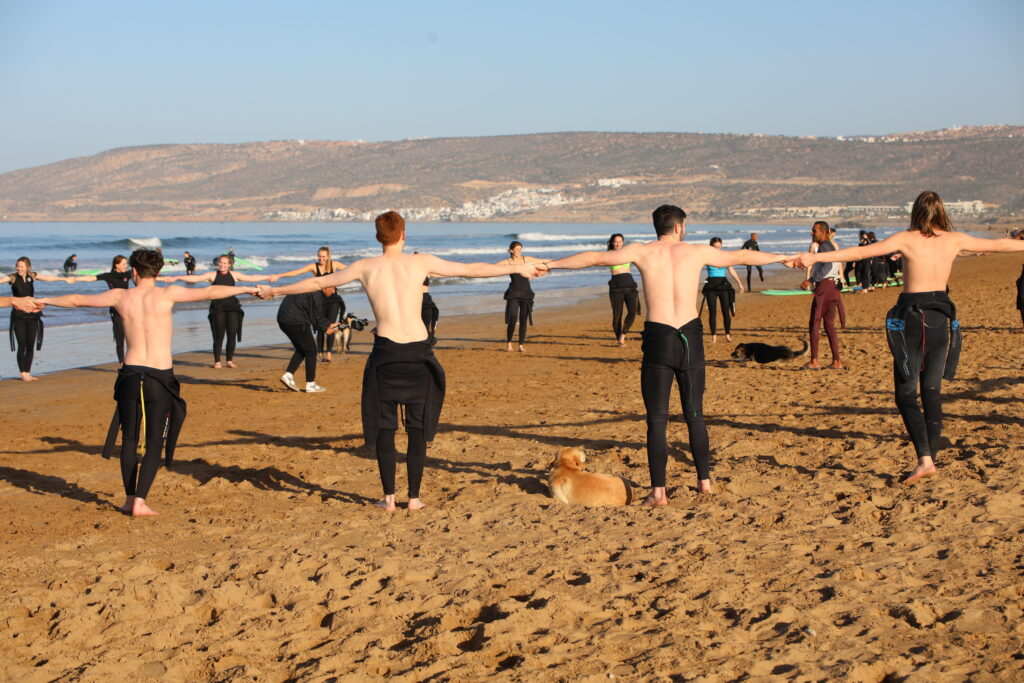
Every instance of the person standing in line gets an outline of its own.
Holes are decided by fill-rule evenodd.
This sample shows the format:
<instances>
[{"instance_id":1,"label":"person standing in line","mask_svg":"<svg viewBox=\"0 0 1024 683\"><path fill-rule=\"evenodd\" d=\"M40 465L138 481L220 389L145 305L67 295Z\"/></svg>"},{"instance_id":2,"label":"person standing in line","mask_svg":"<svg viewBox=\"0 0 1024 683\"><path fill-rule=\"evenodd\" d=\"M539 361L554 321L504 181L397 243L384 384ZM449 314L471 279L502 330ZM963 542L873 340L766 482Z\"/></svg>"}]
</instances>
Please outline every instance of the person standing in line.
<instances>
[{"instance_id":1,"label":"person standing in line","mask_svg":"<svg viewBox=\"0 0 1024 683\"><path fill-rule=\"evenodd\" d=\"M513 352L512 338L518 322L519 327L518 344L518 351L523 353L528 324L533 325L532 314L535 296L530 284L529 278L525 277L517 272L511 272L510 277L510 284L503 296L506 302L505 316L507 351ZM501 261L497 264L511 266L542 263L542 259L522 255L523 245L518 241L512 241L509 246L509 258Z\"/></svg>"},{"instance_id":2,"label":"person standing in line","mask_svg":"<svg viewBox=\"0 0 1024 683\"><path fill-rule=\"evenodd\" d=\"M543 264L550 269L575 269L631 263L637 267L642 279L647 315L643 333L643 359L640 374L641 391L647 415L647 447L652 489L644 504L649 507L667 506L666 469L668 458L667 428L673 380L678 386L684 417L688 427L690 451L697 469L697 492L712 493L709 438L703 415L705 376L703 329L696 302L701 270L706 266L726 269L738 265L767 265L793 257L750 250L725 251L709 246L684 243L686 214L679 206L662 205L651 214L658 241L642 244L632 243L619 250L583 252Z\"/></svg>"},{"instance_id":3,"label":"person standing in line","mask_svg":"<svg viewBox=\"0 0 1024 683\"><path fill-rule=\"evenodd\" d=\"M741 249L747 250L760 251L758 240L758 233L750 233L750 238L742 244ZM759 275L760 282L764 283L763 271L762 266L756 266L746 265L746 274L747 290L752 291L751 281L752 269L756 268Z\"/></svg>"},{"instance_id":4,"label":"person standing in line","mask_svg":"<svg viewBox=\"0 0 1024 683\"><path fill-rule=\"evenodd\" d=\"M809 322L810 361L802 367L811 370L818 370L822 367L819 361L820 327L823 321L832 356L832 362L828 369L837 370L843 369L840 354L840 345L834 319L839 315L841 326L845 328L845 312L840 291L841 285L841 268L839 262L827 262L818 262L813 266L806 269L806 279L800 287L813 290ZM812 228L812 243L808 252L823 254L836 251L836 246L831 237L831 230L825 221L816 221Z\"/></svg>"},{"instance_id":5,"label":"person standing in line","mask_svg":"<svg viewBox=\"0 0 1024 683\"><path fill-rule=\"evenodd\" d=\"M211 300L208 317L213 338L214 368L221 369L221 350L223 345L226 364L229 368L237 368L233 360L236 342L241 340L244 311L236 296ZM198 275L186 275L167 278L168 282L182 281L192 283L207 282L213 285L228 287L234 287L237 281L255 283L267 280L273 276L254 276L232 271L232 258L226 254L219 256L217 270Z\"/></svg>"},{"instance_id":6,"label":"person standing in line","mask_svg":"<svg viewBox=\"0 0 1024 683\"><path fill-rule=\"evenodd\" d=\"M726 339L731 342L731 320L735 313L735 291L727 279L726 274L732 277L741 293L746 291L733 266L719 267L708 265L707 270L708 277L702 289L702 293L708 305L708 317L712 343L717 343L717 317L716 302L721 306ZM718 237L711 237L710 246L721 251L723 241Z\"/></svg>"},{"instance_id":7,"label":"person standing in line","mask_svg":"<svg viewBox=\"0 0 1024 683\"><path fill-rule=\"evenodd\" d=\"M419 495L428 444L435 437L445 394L445 373L433 353L422 318L422 281L427 276L483 278L517 273L527 278L538 274L537 266L521 263L500 265L450 262L429 254L404 254L406 228L404 219L395 211L387 211L375 219L376 238L382 246L382 255L355 261L346 268L324 276L311 278L283 287L260 286L258 295L266 300L281 294L299 294L359 281L365 289L377 324L375 340L364 371L361 405L365 443L375 448L384 496L376 505L386 511L396 510L395 474L397 454L394 441L398 426L397 405L405 405L405 426L408 433L408 509L417 510L426 507Z\"/></svg>"},{"instance_id":8,"label":"person standing in line","mask_svg":"<svg viewBox=\"0 0 1024 683\"><path fill-rule=\"evenodd\" d=\"M1020 275L1016 281L1017 296L1016 301L1016 307L1020 313L1023 328L1015 330L1016 333L1024 333L1024 264L1022 266ZM1016 234L1016 239L1020 240L1024 240L1024 231L1021 231Z\"/></svg>"},{"instance_id":9,"label":"person standing in line","mask_svg":"<svg viewBox=\"0 0 1024 683\"><path fill-rule=\"evenodd\" d=\"M34 358L34 352L42 348L44 327L41 310L27 311L22 307L12 307L9 332L11 351L16 353L17 362L22 381L26 382L37 381L38 378L31 375L31 368ZM25 256L18 258L15 272L7 276L7 282L10 286L14 298L33 298L35 293L34 285L35 281L60 282L72 283L70 278L41 275L31 270L31 260Z\"/></svg>"},{"instance_id":10,"label":"person standing in line","mask_svg":"<svg viewBox=\"0 0 1024 683\"><path fill-rule=\"evenodd\" d=\"M76 276L70 279L73 283L101 281L105 283L108 289L128 289L131 279L128 258L122 255L118 255L113 258L110 272L93 275ZM125 351L125 337L123 319L114 307L110 307L109 312L112 324L116 355L119 363L124 363ZM168 282L167 278L161 279Z\"/></svg>"},{"instance_id":11,"label":"person standing in line","mask_svg":"<svg viewBox=\"0 0 1024 683\"><path fill-rule=\"evenodd\" d=\"M612 308L613 324L613 332L619 347L626 347L626 335L630 332L631 328L640 309L637 284L630 271L631 267L629 263L618 266L610 266L611 278L608 282L609 288L609 296ZM625 244L623 235L616 233L611 236L608 242L608 251L620 250ZM624 306L626 311L625 320L621 319Z\"/></svg>"},{"instance_id":12,"label":"person standing in line","mask_svg":"<svg viewBox=\"0 0 1024 683\"><path fill-rule=\"evenodd\" d=\"M962 343L961 327L956 314L956 307L946 292L954 260L963 252L1024 252L1024 242L1019 240L978 238L954 231L939 194L926 190L917 197L912 207L909 228L877 243L829 252L798 254L788 265L795 268L806 268L822 261L868 260L897 251L903 255L904 271L904 289L893 308L886 313L885 326L886 336L893 359L894 392L896 404L916 453L919 464L901 481L909 485L936 473L935 459L939 449L942 427L941 381L954 379Z\"/></svg>"},{"instance_id":13,"label":"person standing in line","mask_svg":"<svg viewBox=\"0 0 1024 683\"><path fill-rule=\"evenodd\" d=\"M437 342L436 331L439 318L439 309L429 292L430 280L429 276L424 279L422 289L423 295L421 307L421 317L428 333L428 341L431 347L436 346Z\"/></svg>"},{"instance_id":14,"label":"person standing in line","mask_svg":"<svg viewBox=\"0 0 1024 683\"><path fill-rule=\"evenodd\" d=\"M168 467L172 461L180 431L185 419L186 405L180 394L180 384L174 375L171 349L173 308L175 304L230 297L255 291L239 287L213 286L201 289L178 287L156 287L157 278L165 261L157 250L140 249L133 252L129 259L135 288L115 288L98 295L69 295L39 300L39 304L62 307L96 307L116 309L123 319L127 345L124 365L119 369L114 391L117 409L104 449L104 456L114 453L118 426L122 433L120 464L126 499L121 511L134 517L157 515L145 502L158 469L162 450ZM145 452L140 465L137 453L139 440L144 442Z\"/></svg>"},{"instance_id":15,"label":"person standing in line","mask_svg":"<svg viewBox=\"0 0 1024 683\"><path fill-rule=\"evenodd\" d=\"M871 261L867 259L856 260L855 272L858 283L860 287L859 293L864 293L873 292ZM871 244L866 230L859 231L859 246L863 247Z\"/></svg>"}]
</instances>

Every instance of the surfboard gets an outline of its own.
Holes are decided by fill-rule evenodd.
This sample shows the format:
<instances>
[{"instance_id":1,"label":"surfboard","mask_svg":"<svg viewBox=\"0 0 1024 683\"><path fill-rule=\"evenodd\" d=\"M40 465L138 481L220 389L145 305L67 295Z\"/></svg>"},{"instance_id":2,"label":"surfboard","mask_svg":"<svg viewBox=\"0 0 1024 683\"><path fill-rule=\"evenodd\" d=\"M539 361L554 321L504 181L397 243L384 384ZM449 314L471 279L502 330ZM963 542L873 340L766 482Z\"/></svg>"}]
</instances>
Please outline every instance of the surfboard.
<instances>
[{"instance_id":1,"label":"surfboard","mask_svg":"<svg viewBox=\"0 0 1024 683\"><path fill-rule=\"evenodd\" d=\"M245 268L257 270L263 270L263 267L256 265L251 262L241 258L235 257L235 266Z\"/></svg>"},{"instance_id":2,"label":"surfboard","mask_svg":"<svg viewBox=\"0 0 1024 683\"><path fill-rule=\"evenodd\" d=\"M104 271L100 269L80 269L72 273L67 274L71 276L81 275L90 276L94 276L99 274Z\"/></svg>"}]
</instances>

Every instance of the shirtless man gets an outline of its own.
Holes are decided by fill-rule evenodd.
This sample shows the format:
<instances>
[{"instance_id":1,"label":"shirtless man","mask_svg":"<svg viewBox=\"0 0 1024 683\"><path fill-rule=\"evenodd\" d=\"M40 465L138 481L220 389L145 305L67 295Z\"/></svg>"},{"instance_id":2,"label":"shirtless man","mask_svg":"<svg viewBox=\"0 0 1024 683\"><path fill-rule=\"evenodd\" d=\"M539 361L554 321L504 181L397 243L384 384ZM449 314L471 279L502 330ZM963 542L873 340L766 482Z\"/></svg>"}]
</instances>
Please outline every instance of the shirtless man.
<instances>
[{"instance_id":1,"label":"shirtless man","mask_svg":"<svg viewBox=\"0 0 1024 683\"><path fill-rule=\"evenodd\" d=\"M1024 252L1024 242L1007 239L982 239L954 231L940 198L935 192L925 191L918 196L912 208L909 228L880 242L824 253L802 253L786 264L796 268L805 268L821 261L841 262L868 259L897 252L902 253L904 261L904 291L886 317L886 334L894 359L895 400L918 458L917 467L902 481L907 485L936 473L934 458L939 447L942 418L940 387L942 378L953 379L960 348L960 330L955 307L945 291L954 261L961 252ZM920 386L923 411L918 405L918 384Z\"/></svg>"},{"instance_id":2,"label":"shirtless man","mask_svg":"<svg viewBox=\"0 0 1024 683\"><path fill-rule=\"evenodd\" d=\"M633 262L642 277L647 316L643 332L641 390L647 414L647 447L652 489L644 504L650 507L667 505L666 483L668 407L673 377L678 383L684 414L688 427L690 448L697 470L698 492L711 494L709 442L702 411L705 377L702 326L697 307L700 274L703 267L760 266L783 261L787 256L751 250L724 251L711 246L684 243L686 213L678 207L663 204L652 213L658 240L650 243L632 243L619 250L584 252L546 263L548 268L576 269L594 266L612 266Z\"/></svg>"},{"instance_id":3,"label":"shirtless man","mask_svg":"<svg viewBox=\"0 0 1024 683\"><path fill-rule=\"evenodd\" d=\"M23 312L30 313L38 312L41 308L32 297L12 297L0 296L0 308L12 307Z\"/></svg>"},{"instance_id":4,"label":"shirtless man","mask_svg":"<svg viewBox=\"0 0 1024 683\"><path fill-rule=\"evenodd\" d=\"M383 247L383 255L355 261L344 269L283 287L259 286L260 297L266 299L277 295L310 292L343 285L358 280L367 293L377 325L375 341L364 371L362 397L362 418L366 444L375 447L385 497L375 505L385 510L395 511L395 434L397 430L397 404L406 405L406 427L409 438L407 461L409 488L408 509L415 510L425 507L418 494L428 444L435 435L443 401L445 386L444 372L433 354L421 315L423 281L429 276L452 277L492 277L517 273L531 278L539 274L536 265L521 263L508 265L452 262L424 253L404 254L405 222L399 214L389 211L375 218L376 237Z\"/></svg>"},{"instance_id":5,"label":"shirtless man","mask_svg":"<svg viewBox=\"0 0 1024 683\"><path fill-rule=\"evenodd\" d=\"M123 319L127 347L124 364L119 371L115 387L118 416L123 432L120 459L126 500L120 511L135 516L152 516L158 514L148 507L145 500L158 468L165 434L167 438L166 460L170 463L185 414L185 404L179 394L179 385L173 374L171 348L173 306L177 303L219 299L254 292L252 288L220 286L192 289L177 286L156 287L156 278L165 261L158 251L140 249L130 254L129 263L132 269L133 289L113 289L98 295L71 295L39 299L40 304L62 307L94 307L115 309ZM136 453L139 436L140 414L145 441L145 455L139 468Z\"/></svg>"}]
</instances>

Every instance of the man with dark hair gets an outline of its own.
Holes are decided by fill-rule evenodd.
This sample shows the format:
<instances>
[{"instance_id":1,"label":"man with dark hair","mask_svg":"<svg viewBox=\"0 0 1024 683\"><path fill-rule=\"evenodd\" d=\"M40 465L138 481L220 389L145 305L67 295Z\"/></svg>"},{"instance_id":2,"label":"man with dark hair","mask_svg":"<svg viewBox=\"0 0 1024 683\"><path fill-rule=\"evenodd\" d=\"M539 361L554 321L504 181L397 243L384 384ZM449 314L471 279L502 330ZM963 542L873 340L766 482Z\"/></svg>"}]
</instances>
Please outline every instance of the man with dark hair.
<instances>
[{"instance_id":1,"label":"man with dark hair","mask_svg":"<svg viewBox=\"0 0 1024 683\"><path fill-rule=\"evenodd\" d=\"M751 233L750 238L742 244L741 249L747 250L760 251L757 233ZM764 280L762 266L759 265L755 266L747 265L746 270L747 290L752 291L751 283L752 269L756 268L759 274L759 278L762 283Z\"/></svg>"},{"instance_id":2,"label":"man with dark hair","mask_svg":"<svg viewBox=\"0 0 1024 683\"><path fill-rule=\"evenodd\" d=\"M763 265L784 261L786 256L749 250L726 251L707 245L695 245L684 243L686 213L677 206L664 205L651 214L658 240L651 243L632 243L619 250L584 252L546 263L546 267L574 269L596 266L615 266L630 262L637 267L642 277L647 316L643 332L641 390L647 414L647 447L652 490L644 505L653 507L667 505L666 481L668 409L673 380L678 384L685 418L688 426L691 453L697 469L698 492L711 493L709 439L703 416L703 397L705 378L702 327L697 308L697 296L701 270L705 266Z\"/></svg>"},{"instance_id":3,"label":"man with dark hair","mask_svg":"<svg viewBox=\"0 0 1024 683\"><path fill-rule=\"evenodd\" d=\"M296 294L340 286L358 280L365 288L377 325L375 341L364 371L362 398L362 419L366 445L375 447L384 495L376 506L389 511L395 510L395 464L397 455L394 443L397 426L397 405L405 405L405 424L408 435L407 465L409 493L408 508L414 510L424 508L419 491L426 454L426 446L435 436L445 392L445 374L433 354L421 315L423 280L429 276L452 277L492 277L517 273L531 278L539 273L535 264L502 265L452 262L427 254L404 254L405 222L398 213L391 211L376 217L377 240L382 244L382 255L356 261L342 270L282 287L259 286L260 297L266 299L283 294Z\"/></svg>"},{"instance_id":4,"label":"man with dark hair","mask_svg":"<svg viewBox=\"0 0 1024 683\"><path fill-rule=\"evenodd\" d=\"M116 424L122 428L121 469L126 498L122 511L133 516L150 516L158 514L148 507L145 500L158 468L166 434L166 463L170 464L185 415L185 403L179 395L180 387L174 375L171 351L173 306L177 303L218 299L254 292L251 288L215 286L199 289L188 289L178 286L156 287L156 279L163 265L163 257L155 250L138 249L129 258L135 287L131 289L112 289L100 295L69 295L38 300L40 304L62 307L107 307L115 309L123 319L127 348L124 364L119 371L115 386L117 410L103 453L109 457L116 441ZM145 441L145 453L140 469L136 452L139 440Z\"/></svg>"}]
</instances>

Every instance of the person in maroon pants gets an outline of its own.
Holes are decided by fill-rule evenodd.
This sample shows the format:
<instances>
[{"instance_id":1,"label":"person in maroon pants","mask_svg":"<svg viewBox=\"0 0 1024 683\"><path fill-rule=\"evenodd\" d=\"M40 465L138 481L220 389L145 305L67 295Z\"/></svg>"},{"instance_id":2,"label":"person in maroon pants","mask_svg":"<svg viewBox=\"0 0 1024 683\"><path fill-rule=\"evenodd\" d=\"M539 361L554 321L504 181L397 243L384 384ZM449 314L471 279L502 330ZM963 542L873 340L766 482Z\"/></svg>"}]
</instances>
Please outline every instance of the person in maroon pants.
<instances>
[{"instance_id":1,"label":"person in maroon pants","mask_svg":"<svg viewBox=\"0 0 1024 683\"><path fill-rule=\"evenodd\" d=\"M840 357L840 344L835 325L835 316L839 314L841 326L845 328L845 309L842 304L840 289L842 272L839 262L817 262L806 270L807 278L801 288L813 290L809 324L810 349L811 359L803 368L808 369L822 369L819 359L819 329L822 322L829 341L832 357L832 364L827 368L835 370L844 369ZM812 242L809 252L823 254L837 249L831 238L830 226L825 221L816 221L812 228Z\"/></svg>"}]
</instances>

